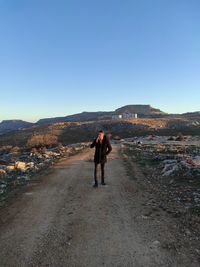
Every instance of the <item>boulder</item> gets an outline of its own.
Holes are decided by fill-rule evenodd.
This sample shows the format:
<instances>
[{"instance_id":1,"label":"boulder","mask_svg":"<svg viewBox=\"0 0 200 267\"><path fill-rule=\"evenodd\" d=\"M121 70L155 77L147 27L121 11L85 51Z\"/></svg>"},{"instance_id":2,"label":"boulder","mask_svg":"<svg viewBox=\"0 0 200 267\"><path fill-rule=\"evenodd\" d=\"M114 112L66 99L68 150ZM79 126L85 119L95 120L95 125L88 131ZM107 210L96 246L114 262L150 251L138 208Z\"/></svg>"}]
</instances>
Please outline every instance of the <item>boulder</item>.
<instances>
[{"instance_id":1,"label":"boulder","mask_svg":"<svg viewBox=\"0 0 200 267\"><path fill-rule=\"evenodd\" d=\"M30 162L26 164L26 168L29 169L33 169L35 165L35 163L34 162Z\"/></svg>"},{"instance_id":2,"label":"boulder","mask_svg":"<svg viewBox=\"0 0 200 267\"><path fill-rule=\"evenodd\" d=\"M162 176L165 177L171 176L174 175L175 172L179 170L179 169L178 165L171 165L171 168L164 172L163 172Z\"/></svg>"},{"instance_id":3,"label":"boulder","mask_svg":"<svg viewBox=\"0 0 200 267\"><path fill-rule=\"evenodd\" d=\"M162 172L163 174L167 172L172 169L173 165L172 167L172 164L166 164L163 169Z\"/></svg>"},{"instance_id":4,"label":"boulder","mask_svg":"<svg viewBox=\"0 0 200 267\"><path fill-rule=\"evenodd\" d=\"M23 172L27 171L26 170L26 163L24 162L18 161L15 163L15 167L17 170L21 170Z\"/></svg>"},{"instance_id":5,"label":"boulder","mask_svg":"<svg viewBox=\"0 0 200 267\"><path fill-rule=\"evenodd\" d=\"M6 170L9 172L11 172L15 170L15 166L11 165L7 166Z\"/></svg>"}]
</instances>

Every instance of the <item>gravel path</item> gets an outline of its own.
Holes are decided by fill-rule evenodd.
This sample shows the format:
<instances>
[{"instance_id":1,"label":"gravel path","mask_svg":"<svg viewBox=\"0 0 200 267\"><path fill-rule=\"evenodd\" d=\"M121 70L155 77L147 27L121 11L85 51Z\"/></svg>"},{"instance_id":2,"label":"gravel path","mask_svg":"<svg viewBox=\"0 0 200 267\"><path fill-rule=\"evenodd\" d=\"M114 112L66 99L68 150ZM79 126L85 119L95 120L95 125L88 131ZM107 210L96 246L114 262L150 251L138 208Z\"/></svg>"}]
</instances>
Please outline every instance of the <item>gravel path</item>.
<instances>
[{"instance_id":1,"label":"gravel path","mask_svg":"<svg viewBox=\"0 0 200 267\"><path fill-rule=\"evenodd\" d=\"M174 251L164 248L164 244L174 239L170 234L171 223L163 216L161 220L156 216L148 219L145 203L149 202L150 194L148 188L142 185L142 174L135 168L135 178L129 177L123 160L119 153L119 146L114 144L106 169L106 186L100 186L96 189L92 188L93 179L93 150L87 149L83 152L68 159L64 159L57 163L48 174L43 174L39 182L30 184L22 194L17 196L15 200L11 200L7 207L1 208L0 213L0 266L21 266L46 266L93 267L110 266L117 267L128 266L132 267L183 266L198 266L188 261L186 256L177 258Z\"/></svg>"}]
</instances>

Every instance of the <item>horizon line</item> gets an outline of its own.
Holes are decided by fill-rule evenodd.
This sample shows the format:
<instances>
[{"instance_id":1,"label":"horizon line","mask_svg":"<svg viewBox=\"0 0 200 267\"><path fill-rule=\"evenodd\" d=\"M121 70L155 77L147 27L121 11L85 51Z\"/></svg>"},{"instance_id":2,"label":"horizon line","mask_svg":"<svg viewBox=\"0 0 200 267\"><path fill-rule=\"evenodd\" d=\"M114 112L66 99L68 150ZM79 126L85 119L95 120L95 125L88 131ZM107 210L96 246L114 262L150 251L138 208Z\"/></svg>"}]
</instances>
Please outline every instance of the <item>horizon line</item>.
<instances>
[{"instance_id":1,"label":"horizon line","mask_svg":"<svg viewBox=\"0 0 200 267\"><path fill-rule=\"evenodd\" d=\"M4 119L0 120L0 124L1 123L4 121L22 121L35 124L36 123L40 120L45 119L51 119L56 118L65 117L73 115L80 114L86 112L91 113L95 112L93 113L100 112L115 112L113 111L102 111L98 110L100 111L84 111L76 113L74 113L66 115L61 115L45 117L41 117L37 119L24 119L18 118L8 119ZM199 112L200 114L200 111L197 110L193 111L189 111L181 113L177 113L163 112L169 115L180 115L188 113L194 113ZM143 104L146 105L148 104ZM135 105L137 105L136 103ZM127 104L126 106L128 106Z\"/></svg>"}]
</instances>

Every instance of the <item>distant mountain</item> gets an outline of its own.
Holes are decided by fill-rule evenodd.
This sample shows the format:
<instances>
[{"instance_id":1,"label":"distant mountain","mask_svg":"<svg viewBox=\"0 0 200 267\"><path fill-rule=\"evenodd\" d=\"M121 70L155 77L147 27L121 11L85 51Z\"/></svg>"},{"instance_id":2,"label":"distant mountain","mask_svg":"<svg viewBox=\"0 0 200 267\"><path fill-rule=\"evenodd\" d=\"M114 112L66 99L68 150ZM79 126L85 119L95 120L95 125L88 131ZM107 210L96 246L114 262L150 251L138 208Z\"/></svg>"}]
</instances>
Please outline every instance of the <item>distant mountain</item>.
<instances>
[{"instance_id":1,"label":"distant mountain","mask_svg":"<svg viewBox=\"0 0 200 267\"><path fill-rule=\"evenodd\" d=\"M115 110L116 115L117 114L130 113L135 113L139 115L157 115L164 114L162 115L166 114L162 111L158 109L154 108L149 105L127 105L125 106L124 106L120 108Z\"/></svg>"},{"instance_id":2,"label":"distant mountain","mask_svg":"<svg viewBox=\"0 0 200 267\"><path fill-rule=\"evenodd\" d=\"M5 120L0 123L0 134L3 134L12 131L18 130L22 128L28 128L34 125L40 125L56 123L63 122L76 122L93 121L108 120L112 118L112 115L116 114L131 113L137 113L139 117L163 117L167 114L160 110L152 107L149 105L127 105L113 111L108 111L88 112L84 112L71 115L62 117L47 118L41 119L38 122L34 123L36 124L27 122L20 120Z\"/></svg>"},{"instance_id":3,"label":"distant mountain","mask_svg":"<svg viewBox=\"0 0 200 267\"><path fill-rule=\"evenodd\" d=\"M37 124L41 125L42 124L52 123L61 122L75 122L90 121L104 119L109 119L113 113L114 112L106 112L100 111L98 112L84 112L76 114L63 117L49 118L42 119L37 122Z\"/></svg>"},{"instance_id":4,"label":"distant mountain","mask_svg":"<svg viewBox=\"0 0 200 267\"><path fill-rule=\"evenodd\" d=\"M198 115L200 115L200 111L195 111L197 112L190 112L184 113L181 115L185 116Z\"/></svg>"},{"instance_id":5,"label":"distant mountain","mask_svg":"<svg viewBox=\"0 0 200 267\"><path fill-rule=\"evenodd\" d=\"M27 128L32 126L35 124L31 123L21 120L3 120L0 124L0 134L2 134L12 131L18 130L23 128Z\"/></svg>"},{"instance_id":6,"label":"distant mountain","mask_svg":"<svg viewBox=\"0 0 200 267\"><path fill-rule=\"evenodd\" d=\"M49 118L42 119L37 122L37 124L41 125L42 124L47 124L59 122L75 122L90 121L106 119L111 119L114 114L132 113L136 113L140 116L147 116L145 117L151 116L149 117L163 115L167 114L158 109L154 108L149 105L127 105L113 111L108 112L104 111L92 112L84 112L76 114L63 117Z\"/></svg>"}]
</instances>

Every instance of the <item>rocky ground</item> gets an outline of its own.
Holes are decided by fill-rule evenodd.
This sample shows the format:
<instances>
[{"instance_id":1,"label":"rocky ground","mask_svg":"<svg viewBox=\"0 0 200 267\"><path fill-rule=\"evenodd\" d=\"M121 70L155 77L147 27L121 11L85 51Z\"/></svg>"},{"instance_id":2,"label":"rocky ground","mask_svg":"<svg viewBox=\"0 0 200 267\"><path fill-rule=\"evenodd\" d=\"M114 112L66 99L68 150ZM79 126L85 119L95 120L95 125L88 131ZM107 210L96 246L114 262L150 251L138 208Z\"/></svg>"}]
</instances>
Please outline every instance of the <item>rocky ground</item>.
<instances>
[{"instance_id":1,"label":"rocky ground","mask_svg":"<svg viewBox=\"0 0 200 267\"><path fill-rule=\"evenodd\" d=\"M188 136L184 138L170 137L164 137L150 136L148 137L143 137L130 139L122 141L122 149L124 158L130 165L134 162L139 165L145 175L146 182L149 187L156 197L156 201L149 201L148 205L154 210L162 210L168 213L169 216L177 219L174 228L178 229L176 232L178 243L177 241L176 246L187 246L191 254L200 257L200 174L200 138ZM147 216L147 218L151 215L151 211Z\"/></svg>"},{"instance_id":2,"label":"rocky ground","mask_svg":"<svg viewBox=\"0 0 200 267\"><path fill-rule=\"evenodd\" d=\"M1 147L0 152L0 200L4 200L17 189L26 184L36 175L43 170L47 169L58 160L61 158L66 158L80 151L89 145L86 143L78 143L65 146L60 145L60 146L49 149L43 148L37 149L35 148L31 150L23 149L22 148L9 146L5 147Z\"/></svg>"}]
</instances>

